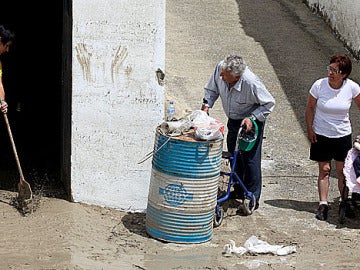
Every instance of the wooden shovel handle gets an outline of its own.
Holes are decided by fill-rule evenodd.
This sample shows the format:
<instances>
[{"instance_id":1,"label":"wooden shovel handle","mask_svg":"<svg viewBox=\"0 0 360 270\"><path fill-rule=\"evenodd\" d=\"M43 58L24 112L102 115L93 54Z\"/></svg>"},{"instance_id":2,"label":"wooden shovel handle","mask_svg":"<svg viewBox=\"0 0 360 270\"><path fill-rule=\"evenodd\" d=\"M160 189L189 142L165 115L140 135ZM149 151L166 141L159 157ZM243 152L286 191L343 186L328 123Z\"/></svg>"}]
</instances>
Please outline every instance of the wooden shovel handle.
<instances>
[{"instance_id":1,"label":"wooden shovel handle","mask_svg":"<svg viewBox=\"0 0 360 270\"><path fill-rule=\"evenodd\" d=\"M6 113L3 113L4 118L7 128L9 135L13 150L14 154L18 169L20 176L20 180L23 181L24 181L24 178L21 166L20 167L20 162L15 145L15 144L12 133L9 122L8 118Z\"/></svg>"},{"instance_id":2,"label":"wooden shovel handle","mask_svg":"<svg viewBox=\"0 0 360 270\"><path fill-rule=\"evenodd\" d=\"M7 128L10 139L14 154L16 162L20 176L20 181L25 181L23 174L22 169L20 165L20 162L16 148L9 122L7 115L7 113L3 113L4 118ZM2 105L3 101L0 96L0 105Z\"/></svg>"}]
</instances>

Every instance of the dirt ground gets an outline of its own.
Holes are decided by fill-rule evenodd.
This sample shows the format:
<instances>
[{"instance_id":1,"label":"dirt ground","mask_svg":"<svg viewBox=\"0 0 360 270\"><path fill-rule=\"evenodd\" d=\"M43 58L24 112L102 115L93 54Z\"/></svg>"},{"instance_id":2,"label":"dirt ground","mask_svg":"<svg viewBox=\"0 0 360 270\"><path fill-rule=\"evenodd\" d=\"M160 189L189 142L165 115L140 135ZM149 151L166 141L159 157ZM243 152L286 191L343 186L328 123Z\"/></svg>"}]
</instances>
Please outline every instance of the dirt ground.
<instances>
[{"instance_id":1,"label":"dirt ground","mask_svg":"<svg viewBox=\"0 0 360 270\"><path fill-rule=\"evenodd\" d=\"M331 54L347 51L321 19L315 15L299 0L256 1L252 0L184 1L168 0L166 19L166 87L168 98L174 100L178 116L200 107L204 86L215 64L227 54L235 52L243 55L252 69L264 82L276 99L277 105L266 124L263 152L263 191L259 209L250 216L236 215L234 202L229 203L223 223L214 229L212 239L204 243L194 244L165 243L148 236L145 231L145 213L133 213L69 202L58 196L49 196L50 192L38 190L33 201L33 212L24 214L13 206L16 193L0 190L0 218L1 230L0 269L58 270L179 269L307 269L360 269L359 250L360 210L356 211L357 217L342 224L338 220L338 205L339 195L336 189L336 179L332 177L329 198L331 205L328 221L323 222L316 220L314 215L318 202L316 183L317 166L308 160L308 144L305 133L304 111L308 89L314 80L326 74L325 67ZM233 239L238 247L253 235L272 245L296 246L296 253L280 256L267 254L259 255L223 256L224 245ZM226 123L219 102L211 111L210 115ZM358 63L354 61L353 79L359 81ZM353 120L354 133L360 133L358 121ZM356 119L359 111L352 111L352 119Z\"/></svg>"}]
</instances>

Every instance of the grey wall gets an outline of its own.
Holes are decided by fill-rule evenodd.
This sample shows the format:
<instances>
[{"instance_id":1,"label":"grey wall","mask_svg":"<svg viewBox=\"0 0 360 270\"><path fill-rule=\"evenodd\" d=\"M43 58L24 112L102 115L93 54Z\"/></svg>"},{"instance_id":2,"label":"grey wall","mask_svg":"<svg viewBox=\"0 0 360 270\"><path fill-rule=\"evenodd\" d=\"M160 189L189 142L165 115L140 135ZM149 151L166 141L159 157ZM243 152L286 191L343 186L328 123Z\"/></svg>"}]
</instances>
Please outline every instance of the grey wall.
<instances>
[{"instance_id":1,"label":"grey wall","mask_svg":"<svg viewBox=\"0 0 360 270\"><path fill-rule=\"evenodd\" d=\"M328 22L331 27L352 53L359 59L360 57L360 16L359 18L360 10L360 1L356 0L344 0L340 1L336 0L307 0L308 5L315 11L322 15L324 19Z\"/></svg>"}]
</instances>

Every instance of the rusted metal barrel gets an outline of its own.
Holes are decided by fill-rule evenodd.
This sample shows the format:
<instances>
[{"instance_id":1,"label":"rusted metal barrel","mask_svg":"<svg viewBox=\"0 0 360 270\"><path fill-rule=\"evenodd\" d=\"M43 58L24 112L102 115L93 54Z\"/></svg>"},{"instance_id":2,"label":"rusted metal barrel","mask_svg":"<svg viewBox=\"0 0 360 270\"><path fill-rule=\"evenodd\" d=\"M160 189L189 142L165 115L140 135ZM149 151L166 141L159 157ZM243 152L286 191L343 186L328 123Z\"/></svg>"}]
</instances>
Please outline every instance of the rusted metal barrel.
<instances>
[{"instance_id":1,"label":"rusted metal barrel","mask_svg":"<svg viewBox=\"0 0 360 270\"><path fill-rule=\"evenodd\" d=\"M199 243L207 241L212 238L213 226L213 219L217 198L218 182L220 173L223 139L211 141L183 140L177 137L172 138L162 134L157 130L155 141L152 168L148 199L146 219L146 230L149 235L153 237L167 242L184 243Z\"/></svg>"}]
</instances>

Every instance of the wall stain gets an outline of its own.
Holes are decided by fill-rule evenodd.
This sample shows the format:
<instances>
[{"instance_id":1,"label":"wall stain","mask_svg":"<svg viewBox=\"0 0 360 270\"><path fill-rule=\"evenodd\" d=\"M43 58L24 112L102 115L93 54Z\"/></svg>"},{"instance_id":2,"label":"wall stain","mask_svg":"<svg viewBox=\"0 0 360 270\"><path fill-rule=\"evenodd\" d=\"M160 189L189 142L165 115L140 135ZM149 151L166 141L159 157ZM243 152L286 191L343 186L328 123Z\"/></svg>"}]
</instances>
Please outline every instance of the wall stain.
<instances>
[{"instance_id":1,"label":"wall stain","mask_svg":"<svg viewBox=\"0 0 360 270\"><path fill-rule=\"evenodd\" d=\"M127 48L123 47L124 46L119 45L115 54L114 58L111 63L111 77L113 84L114 82L114 75L119 73L119 71L122 65L126 58L127 58L128 54Z\"/></svg>"},{"instance_id":2,"label":"wall stain","mask_svg":"<svg viewBox=\"0 0 360 270\"><path fill-rule=\"evenodd\" d=\"M79 44L75 46L75 47L77 54L77 58L81 66L83 74L83 78L87 81L90 82L91 80L91 72L90 65L92 54L87 48L86 44L80 43Z\"/></svg>"}]
</instances>

